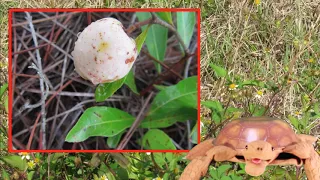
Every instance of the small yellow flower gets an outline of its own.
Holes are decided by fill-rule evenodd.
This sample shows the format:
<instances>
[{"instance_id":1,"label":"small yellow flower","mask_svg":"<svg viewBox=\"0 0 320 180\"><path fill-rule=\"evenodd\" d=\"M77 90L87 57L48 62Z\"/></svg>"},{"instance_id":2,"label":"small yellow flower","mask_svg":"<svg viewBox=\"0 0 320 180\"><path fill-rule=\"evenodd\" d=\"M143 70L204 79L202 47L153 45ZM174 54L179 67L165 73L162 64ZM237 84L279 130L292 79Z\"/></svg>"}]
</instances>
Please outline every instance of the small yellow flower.
<instances>
[{"instance_id":1,"label":"small yellow flower","mask_svg":"<svg viewBox=\"0 0 320 180\"><path fill-rule=\"evenodd\" d=\"M25 152L22 152L18 154L21 156L21 159L25 159L29 160L30 158L29 153Z\"/></svg>"},{"instance_id":2,"label":"small yellow flower","mask_svg":"<svg viewBox=\"0 0 320 180\"><path fill-rule=\"evenodd\" d=\"M296 115L300 115L303 114L299 111L296 111L295 114Z\"/></svg>"},{"instance_id":3,"label":"small yellow flower","mask_svg":"<svg viewBox=\"0 0 320 180\"><path fill-rule=\"evenodd\" d=\"M259 90L258 92L257 90L255 97L257 98L261 98L263 95L263 91Z\"/></svg>"},{"instance_id":4,"label":"small yellow flower","mask_svg":"<svg viewBox=\"0 0 320 180\"><path fill-rule=\"evenodd\" d=\"M33 160L30 160L27 164L30 169L33 169L35 166L36 165Z\"/></svg>"},{"instance_id":5,"label":"small yellow flower","mask_svg":"<svg viewBox=\"0 0 320 180\"><path fill-rule=\"evenodd\" d=\"M254 2L256 5L260 5L261 3L261 1L259 0L254 0Z\"/></svg>"},{"instance_id":6,"label":"small yellow flower","mask_svg":"<svg viewBox=\"0 0 320 180\"><path fill-rule=\"evenodd\" d=\"M307 61L310 63L314 63L314 60L315 59L311 58Z\"/></svg>"},{"instance_id":7,"label":"small yellow flower","mask_svg":"<svg viewBox=\"0 0 320 180\"><path fill-rule=\"evenodd\" d=\"M229 90L234 90L239 86L237 85L232 83L232 84L229 85Z\"/></svg>"},{"instance_id":8,"label":"small yellow flower","mask_svg":"<svg viewBox=\"0 0 320 180\"><path fill-rule=\"evenodd\" d=\"M35 158L34 161L37 165L40 161L40 159L39 158Z\"/></svg>"},{"instance_id":9,"label":"small yellow flower","mask_svg":"<svg viewBox=\"0 0 320 180\"><path fill-rule=\"evenodd\" d=\"M104 175L100 177L100 180L107 180L109 179L105 176L107 175Z\"/></svg>"},{"instance_id":10,"label":"small yellow flower","mask_svg":"<svg viewBox=\"0 0 320 180\"><path fill-rule=\"evenodd\" d=\"M305 39L303 42L304 45L307 45L308 43L307 39L306 41Z\"/></svg>"},{"instance_id":11,"label":"small yellow flower","mask_svg":"<svg viewBox=\"0 0 320 180\"><path fill-rule=\"evenodd\" d=\"M295 111L293 115L299 119L301 119L302 112L298 111L296 111L296 113Z\"/></svg>"}]
</instances>

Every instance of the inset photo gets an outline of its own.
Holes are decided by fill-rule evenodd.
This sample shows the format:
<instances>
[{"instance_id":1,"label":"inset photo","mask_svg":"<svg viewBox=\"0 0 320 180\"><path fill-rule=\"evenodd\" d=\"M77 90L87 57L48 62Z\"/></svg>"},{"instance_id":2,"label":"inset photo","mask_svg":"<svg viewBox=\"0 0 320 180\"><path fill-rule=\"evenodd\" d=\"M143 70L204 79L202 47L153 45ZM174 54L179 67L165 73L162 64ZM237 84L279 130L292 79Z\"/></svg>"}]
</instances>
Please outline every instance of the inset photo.
<instances>
[{"instance_id":1,"label":"inset photo","mask_svg":"<svg viewBox=\"0 0 320 180\"><path fill-rule=\"evenodd\" d=\"M185 152L200 142L199 129L199 100L200 16L200 9L9 9L9 152L31 151L50 152L107 152L134 151L138 152L159 151Z\"/></svg>"}]
</instances>

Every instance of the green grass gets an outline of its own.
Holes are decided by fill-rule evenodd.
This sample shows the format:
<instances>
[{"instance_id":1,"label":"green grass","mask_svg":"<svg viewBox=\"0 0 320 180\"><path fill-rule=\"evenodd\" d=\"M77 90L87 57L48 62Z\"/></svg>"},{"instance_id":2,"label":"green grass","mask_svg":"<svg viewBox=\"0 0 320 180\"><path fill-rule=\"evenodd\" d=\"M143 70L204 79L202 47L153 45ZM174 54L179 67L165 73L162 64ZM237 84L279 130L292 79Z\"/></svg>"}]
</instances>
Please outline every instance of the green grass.
<instances>
[{"instance_id":1,"label":"green grass","mask_svg":"<svg viewBox=\"0 0 320 180\"><path fill-rule=\"evenodd\" d=\"M221 119L217 118L212 111L203 106L201 110L202 120L205 126L201 136L213 136L208 133L217 128L223 120L233 116L233 118L264 114L257 111L258 106L263 111L268 108L266 115L281 118L290 123L297 133L304 133L319 136L320 132L319 120L320 78L320 53L319 49L320 29L320 0L314 1L297 1L291 2L283 1L276 3L269 1L263 1L258 5L251 1L210 1L206 4L208 8L203 11L203 17L201 38L202 42L201 53L201 101L217 101L222 104L224 110L230 108L239 108L233 110ZM217 65L228 71L228 76L220 78L215 73L210 64ZM281 178L271 173L276 169L272 169L259 179L267 179L271 177ZM240 87L244 81L248 80L262 83L249 86ZM286 168L281 170L281 175L288 173L296 173L295 169ZM228 90L231 84L240 85L234 90ZM261 98L255 98L258 91L264 91ZM252 107L256 107L256 111L252 113ZM214 131L214 137L220 131ZM242 176L247 180L251 177ZM318 145L317 152L320 150Z\"/></svg>"}]
</instances>

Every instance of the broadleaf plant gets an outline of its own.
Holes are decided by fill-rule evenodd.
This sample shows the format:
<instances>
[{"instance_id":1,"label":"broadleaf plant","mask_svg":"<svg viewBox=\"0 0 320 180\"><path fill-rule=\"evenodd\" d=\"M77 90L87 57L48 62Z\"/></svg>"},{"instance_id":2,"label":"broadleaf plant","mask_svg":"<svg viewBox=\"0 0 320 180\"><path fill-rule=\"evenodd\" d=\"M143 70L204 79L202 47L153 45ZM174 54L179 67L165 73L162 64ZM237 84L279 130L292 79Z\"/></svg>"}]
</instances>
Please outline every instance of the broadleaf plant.
<instances>
[{"instance_id":1,"label":"broadleaf plant","mask_svg":"<svg viewBox=\"0 0 320 180\"><path fill-rule=\"evenodd\" d=\"M141 123L140 127L147 128L162 128L170 126L175 123L179 121L184 121L188 119L197 119L197 77L193 76L185 79L181 81L175 86L168 87L159 92L153 101L150 109L145 119Z\"/></svg>"},{"instance_id":2,"label":"broadleaf plant","mask_svg":"<svg viewBox=\"0 0 320 180\"><path fill-rule=\"evenodd\" d=\"M144 148L159 149L165 148L170 149L175 148L167 135L158 136L164 144L148 144L146 141L152 136L153 138L154 132L161 132L163 131L154 128L162 128L170 126L179 121L180 122L188 120L194 120L196 123L197 115L197 76L193 76L185 79L176 84L162 89L156 96L151 104L151 107L145 118L140 125L141 128L152 128L154 129L148 131L142 138L142 145ZM90 137L97 136L110 137L112 138L107 140L107 144L112 147L116 147L119 142L121 136L125 129L130 127L136 118L121 110L115 108L94 106L96 107L87 108L74 127L69 132L66 138L66 141L71 142L77 142L84 141Z\"/></svg>"},{"instance_id":3,"label":"broadleaf plant","mask_svg":"<svg viewBox=\"0 0 320 180\"><path fill-rule=\"evenodd\" d=\"M112 137L118 134L127 128L131 126L135 118L126 112L115 108L107 107L99 107L98 106L89 108L82 114L80 118L76 124L69 132L66 137L66 141L71 142L78 142L83 141L90 137L95 136L103 136Z\"/></svg>"},{"instance_id":4,"label":"broadleaf plant","mask_svg":"<svg viewBox=\"0 0 320 180\"><path fill-rule=\"evenodd\" d=\"M157 24L153 24L149 29L147 34L146 41L146 45L151 56L155 58L160 61L164 61L165 54L167 46L168 33L168 29L162 26ZM148 12L137 12L136 14L138 18L139 21L143 21L148 19L151 18L151 14ZM161 65L155 62L155 65L158 72L161 72ZM148 27L143 25L142 30L144 30Z\"/></svg>"}]
</instances>

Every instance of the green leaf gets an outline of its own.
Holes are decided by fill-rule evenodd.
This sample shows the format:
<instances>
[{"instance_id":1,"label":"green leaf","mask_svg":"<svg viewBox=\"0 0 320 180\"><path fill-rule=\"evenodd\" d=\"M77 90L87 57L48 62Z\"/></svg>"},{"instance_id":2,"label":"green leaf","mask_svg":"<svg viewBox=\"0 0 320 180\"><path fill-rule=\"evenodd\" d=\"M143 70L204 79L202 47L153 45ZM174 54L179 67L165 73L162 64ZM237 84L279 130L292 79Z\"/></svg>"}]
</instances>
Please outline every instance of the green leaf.
<instances>
[{"instance_id":1,"label":"green leaf","mask_svg":"<svg viewBox=\"0 0 320 180\"><path fill-rule=\"evenodd\" d=\"M226 70L223 68L212 63L210 63L210 67L214 70L217 77L226 77L227 75L227 70Z\"/></svg>"},{"instance_id":2,"label":"green leaf","mask_svg":"<svg viewBox=\"0 0 320 180\"><path fill-rule=\"evenodd\" d=\"M168 161L169 163L169 169L170 171L174 171L175 169L178 165L178 160L176 159L175 159ZM168 154L174 154L172 153L165 153Z\"/></svg>"},{"instance_id":3,"label":"green leaf","mask_svg":"<svg viewBox=\"0 0 320 180\"><path fill-rule=\"evenodd\" d=\"M146 39L148 30L149 30L150 26L149 24L147 27L147 29L146 27L143 31L135 40L137 48L137 50L138 54L139 54L144 43Z\"/></svg>"},{"instance_id":4,"label":"green leaf","mask_svg":"<svg viewBox=\"0 0 320 180\"><path fill-rule=\"evenodd\" d=\"M161 167L165 165L166 164L165 157L165 153L159 153L158 152L150 154L150 156L153 156L156 163Z\"/></svg>"},{"instance_id":5,"label":"green leaf","mask_svg":"<svg viewBox=\"0 0 320 180\"><path fill-rule=\"evenodd\" d=\"M101 160L99 156L99 154L93 154L93 155L90 161L90 166L94 168L98 167L100 164Z\"/></svg>"},{"instance_id":6,"label":"green leaf","mask_svg":"<svg viewBox=\"0 0 320 180\"><path fill-rule=\"evenodd\" d=\"M8 165L12 167L17 168L22 171L26 170L27 168L27 164L25 160L21 159L21 156L17 155L12 155L8 156L0 157L0 159L7 163Z\"/></svg>"},{"instance_id":7,"label":"green leaf","mask_svg":"<svg viewBox=\"0 0 320 180\"><path fill-rule=\"evenodd\" d=\"M219 122L220 124L223 118L223 107L219 101L214 100L212 101L205 101L201 102L201 104L208 108L212 110L211 118L214 122L218 124Z\"/></svg>"},{"instance_id":8,"label":"green leaf","mask_svg":"<svg viewBox=\"0 0 320 180\"><path fill-rule=\"evenodd\" d=\"M10 180L10 177L8 173L3 169L2 170L2 176L3 180Z\"/></svg>"},{"instance_id":9,"label":"green leaf","mask_svg":"<svg viewBox=\"0 0 320 180\"><path fill-rule=\"evenodd\" d=\"M105 100L111 96L122 86L126 79L126 76L114 82L109 83L99 84L95 91L95 98L97 102L101 102Z\"/></svg>"},{"instance_id":10,"label":"green leaf","mask_svg":"<svg viewBox=\"0 0 320 180\"><path fill-rule=\"evenodd\" d=\"M223 107L219 101L214 100L210 100L208 101L202 101L201 104L210 109L217 110L215 111L221 112L223 111Z\"/></svg>"},{"instance_id":11,"label":"green leaf","mask_svg":"<svg viewBox=\"0 0 320 180\"><path fill-rule=\"evenodd\" d=\"M162 26L157 24L154 24L150 26L150 28L147 33L146 41L146 45L151 56L155 58L160 61L164 61L165 54L167 46L168 33L168 29ZM148 12L137 12L136 14L140 22L148 19L151 18L151 14ZM161 72L161 65L156 62L155 61L155 65L158 72ZM143 25L142 29L143 31L148 27L144 26Z\"/></svg>"},{"instance_id":12,"label":"green leaf","mask_svg":"<svg viewBox=\"0 0 320 180\"><path fill-rule=\"evenodd\" d=\"M172 25L173 25L172 17L171 12L156 12L157 16L168 23Z\"/></svg>"},{"instance_id":13,"label":"green leaf","mask_svg":"<svg viewBox=\"0 0 320 180\"><path fill-rule=\"evenodd\" d=\"M221 179L222 180L232 180L230 177L226 176L222 176Z\"/></svg>"},{"instance_id":14,"label":"green leaf","mask_svg":"<svg viewBox=\"0 0 320 180\"><path fill-rule=\"evenodd\" d=\"M219 180L220 178L218 176L218 171L216 169L210 168L209 173L211 177L215 180Z\"/></svg>"},{"instance_id":15,"label":"green leaf","mask_svg":"<svg viewBox=\"0 0 320 180\"><path fill-rule=\"evenodd\" d=\"M223 119L223 118L220 112L217 112L213 111L211 117L212 120L217 124L221 123Z\"/></svg>"},{"instance_id":16,"label":"green leaf","mask_svg":"<svg viewBox=\"0 0 320 180\"><path fill-rule=\"evenodd\" d=\"M267 86L264 82L257 80L246 80L244 81L240 83L239 82L239 87L250 86L255 86L263 88L267 88Z\"/></svg>"},{"instance_id":17,"label":"green leaf","mask_svg":"<svg viewBox=\"0 0 320 180\"><path fill-rule=\"evenodd\" d=\"M170 162L174 159L174 155L176 154L170 153L164 153L165 157L168 162Z\"/></svg>"},{"instance_id":18,"label":"green leaf","mask_svg":"<svg viewBox=\"0 0 320 180\"><path fill-rule=\"evenodd\" d=\"M126 78L125 83L132 91L133 92L136 94L138 94L138 93L135 82L133 71L133 69L131 69L127 75Z\"/></svg>"},{"instance_id":19,"label":"green leaf","mask_svg":"<svg viewBox=\"0 0 320 180\"><path fill-rule=\"evenodd\" d=\"M113 174L109 171L105 173L107 177L108 180L116 180L116 179Z\"/></svg>"},{"instance_id":20,"label":"green leaf","mask_svg":"<svg viewBox=\"0 0 320 180\"><path fill-rule=\"evenodd\" d=\"M286 170L278 166L277 166L275 170L274 171L275 175L277 175L277 177L281 177L285 175L286 171Z\"/></svg>"},{"instance_id":21,"label":"green leaf","mask_svg":"<svg viewBox=\"0 0 320 180\"><path fill-rule=\"evenodd\" d=\"M300 124L297 118L294 117L290 115L289 114L288 118L291 124L297 129L299 129L299 124Z\"/></svg>"},{"instance_id":22,"label":"green leaf","mask_svg":"<svg viewBox=\"0 0 320 180\"><path fill-rule=\"evenodd\" d=\"M167 86L159 85L153 85L157 90L161 90L160 91L165 89L166 87L167 89Z\"/></svg>"},{"instance_id":23,"label":"green leaf","mask_svg":"<svg viewBox=\"0 0 320 180\"><path fill-rule=\"evenodd\" d=\"M179 34L183 40L184 43L186 47L188 47L190 43L190 41L192 37L196 21L196 17L195 12L177 12L177 30Z\"/></svg>"},{"instance_id":24,"label":"green leaf","mask_svg":"<svg viewBox=\"0 0 320 180\"><path fill-rule=\"evenodd\" d=\"M5 96L4 100L4 104L5 110L8 114L8 96Z\"/></svg>"},{"instance_id":25,"label":"green leaf","mask_svg":"<svg viewBox=\"0 0 320 180\"><path fill-rule=\"evenodd\" d=\"M115 168L115 173L118 177L118 178L122 180L126 180L129 179L128 175L128 171L126 169L122 168L117 168L116 170Z\"/></svg>"},{"instance_id":26,"label":"green leaf","mask_svg":"<svg viewBox=\"0 0 320 180\"><path fill-rule=\"evenodd\" d=\"M176 150L176 148L172 141L168 135L162 131L158 129L151 129L143 136L142 141L142 146L144 149L161 150Z\"/></svg>"},{"instance_id":27,"label":"green leaf","mask_svg":"<svg viewBox=\"0 0 320 180\"><path fill-rule=\"evenodd\" d=\"M33 176L35 172L36 171L30 171L29 173L28 171L27 179L30 180L34 179Z\"/></svg>"},{"instance_id":28,"label":"green leaf","mask_svg":"<svg viewBox=\"0 0 320 180\"><path fill-rule=\"evenodd\" d=\"M194 126L190 134L191 140L192 143L197 144L198 144L198 121Z\"/></svg>"},{"instance_id":29,"label":"green leaf","mask_svg":"<svg viewBox=\"0 0 320 180\"><path fill-rule=\"evenodd\" d=\"M55 161L62 157L66 156L69 154L67 153L53 153L50 159L52 160L50 161Z\"/></svg>"},{"instance_id":30,"label":"green leaf","mask_svg":"<svg viewBox=\"0 0 320 180\"><path fill-rule=\"evenodd\" d=\"M95 106L97 107L92 107L85 110L76 124L68 133L66 139L67 142L80 142L85 140L90 137L95 136L99 136L110 137L114 136L118 134L127 128L131 126L135 119L135 118L126 112L120 110L115 108L105 107L101 107Z\"/></svg>"},{"instance_id":31,"label":"green leaf","mask_svg":"<svg viewBox=\"0 0 320 180\"><path fill-rule=\"evenodd\" d=\"M320 114L320 110L319 106L320 108L320 103L319 102L315 102L317 103L314 103L313 109L314 107L314 113L316 114Z\"/></svg>"},{"instance_id":32,"label":"green leaf","mask_svg":"<svg viewBox=\"0 0 320 180\"><path fill-rule=\"evenodd\" d=\"M185 79L181 81L177 84L166 88L159 92L154 99L151 105L151 107L145 119L141 122L140 127L145 128L162 128L170 126L178 121L184 121L190 119L197 120L197 76L193 76Z\"/></svg>"},{"instance_id":33,"label":"green leaf","mask_svg":"<svg viewBox=\"0 0 320 180\"><path fill-rule=\"evenodd\" d=\"M265 109L266 111L265 107L262 106L257 104L251 104L250 102L249 106L249 110L253 117L254 116L258 117L264 115Z\"/></svg>"},{"instance_id":34,"label":"green leaf","mask_svg":"<svg viewBox=\"0 0 320 180\"><path fill-rule=\"evenodd\" d=\"M128 168L128 167L130 163L127 157L122 153L112 153L111 155L118 165L119 165L123 168Z\"/></svg>"},{"instance_id":35,"label":"green leaf","mask_svg":"<svg viewBox=\"0 0 320 180\"><path fill-rule=\"evenodd\" d=\"M107 141L107 145L111 148L116 148L118 146L118 142L119 143L124 132L124 131L112 137L108 137Z\"/></svg>"},{"instance_id":36,"label":"green leaf","mask_svg":"<svg viewBox=\"0 0 320 180\"><path fill-rule=\"evenodd\" d=\"M7 83L3 84L0 88L0 98L1 100L4 93L5 93L8 87L8 84Z\"/></svg>"},{"instance_id":37,"label":"green leaf","mask_svg":"<svg viewBox=\"0 0 320 180\"><path fill-rule=\"evenodd\" d=\"M226 174L226 171L232 167L231 165L227 164L219 166L217 170L218 172L219 177L223 177L223 174Z\"/></svg>"},{"instance_id":38,"label":"green leaf","mask_svg":"<svg viewBox=\"0 0 320 180\"><path fill-rule=\"evenodd\" d=\"M243 177L239 176L232 174L231 177L232 180L242 180L242 178Z\"/></svg>"},{"instance_id":39,"label":"green leaf","mask_svg":"<svg viewBox=\"0 0 320 180\"><path fill-rule=\"evenodd\" d=\"M165 180L169 180L170 178L170 174L172 173L166 173L164 174L162 179Z\"/></svg>"}]
</instances>

